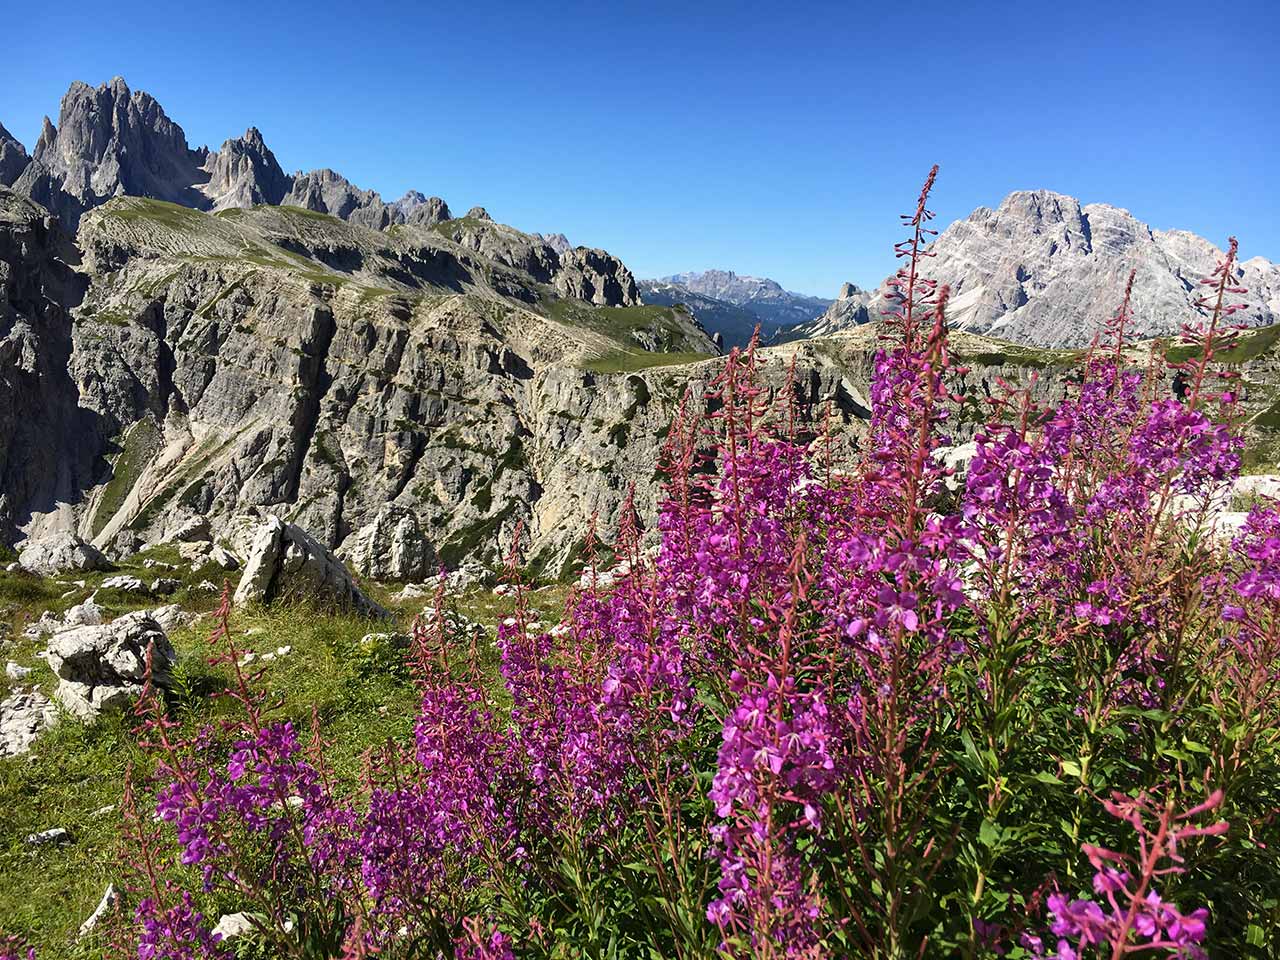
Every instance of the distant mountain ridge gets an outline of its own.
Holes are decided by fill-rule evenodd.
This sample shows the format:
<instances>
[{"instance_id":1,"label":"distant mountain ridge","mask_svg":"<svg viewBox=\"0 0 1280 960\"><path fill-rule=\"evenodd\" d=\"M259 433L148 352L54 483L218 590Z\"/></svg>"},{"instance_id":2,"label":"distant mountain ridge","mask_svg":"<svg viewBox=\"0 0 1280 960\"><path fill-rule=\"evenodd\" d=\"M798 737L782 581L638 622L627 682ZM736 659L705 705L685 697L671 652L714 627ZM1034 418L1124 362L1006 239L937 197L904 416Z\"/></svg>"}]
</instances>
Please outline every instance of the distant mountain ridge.
<instances>
[{"instance_id":1,"label":"distant mountain ridge","mask_svg":"<svg viewBox=\"0 0 1280 960\"><path fill-rule=\"evenodd\" d=\"M757 327L764 324L763 319L756 313L745 307L696 292L684 286L664 280L640 280L637 284L642 301L646 304L668 306L683 304L706 329L718 337L728 347L746 345Z\"/></svg>"},{"instance_id":2,"label":"distant mountain ridge","mask_svg":"<svg viewBox=\"0 0 1280 960\"><path fill-rule=\"evenodd\" d=\"M667 305L684 302L708 329L722 334L728 345L745 345L758 323L764 337L769 338L784 330L813 321L826 310L831 301L785 290L778 282L771 279L738 274L732 271L713 269L708 271L680 273L641 283L642 296L653 297L644 302Z\"/></svg>"},{"instance_id":3,"label":"distant mountain ridge","mask_svg":"<svg viewBox=\"0 0 1280 960\"><path fill-rule=\"evenodd\" d=\"M1194 302L1205 293L1200 281L1213 271L1224 252L1210 241L1183 230L1154 230L1127 210L1100 203L1082 205L1076 198L1046 190L1011 192L996 210L984 206L944 229L931 246L927 275L951 287L947 318L951 327L1027 345L1062 347L1086 346L1119 305L1130 270L1136 270L1133 294L1134 320L1130 332L1135 339L1173 335L1203 315ZM1238 262L1234 282L1248 291L1236 299L1246 305L1231 320L1252 327L1280 322L1280 266L1258 256ZM822 336L879 318L887 306L885 285L873 292L852 288L833 303L821 318L796 332L806 336Z\"/></svg>"}]
</instances>

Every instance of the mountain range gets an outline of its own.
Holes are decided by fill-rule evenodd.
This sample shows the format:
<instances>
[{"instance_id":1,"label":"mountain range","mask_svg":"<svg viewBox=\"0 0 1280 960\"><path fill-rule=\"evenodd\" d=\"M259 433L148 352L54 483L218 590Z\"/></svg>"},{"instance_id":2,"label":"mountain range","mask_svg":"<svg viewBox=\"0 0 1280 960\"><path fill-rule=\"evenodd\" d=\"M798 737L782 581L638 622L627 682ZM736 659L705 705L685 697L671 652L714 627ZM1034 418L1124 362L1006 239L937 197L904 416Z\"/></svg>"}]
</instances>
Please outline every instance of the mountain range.
<instances>
[{"instance_id":1,"label":"mountain range","mask_svg":"<svg viewBox=\"0 0 1280 960\"><path fill-rule=\"evenodd\" d=\"M641 290L646 302L671 305L682 302L710 330L722 335L727 345L746 345L758 325L764 340L769 340L780 332L810 322L821 316L832 301L786 290L772 279L740 275L728 270L711 270L676 274L654 280L641 281Z\"/></svg>"},{"instance_id":2,"label":"mountain range","mask_svg":"<svg viewBox=\"0 0 1280 960\"><path fill-rule=\"evenodd\" d=\"M56 126L47 116L31 156L7 131L0 127L0 185L10 185L57 214L72 232L85 212L117 196L143 196L210 211L263 205L293 205L377 229L403 223L430 225L451 218L444 200L413 191L388 204L376 192L359 188L328 168L285 174L257 128L250 127L242 137L226 140L218 151L190 147L182 127L169 118L158 102L147 92L131 91L122 77L95 88L77 80L63 98Z\"/></svg>"},{"instance_id":3,"label":"mountain range","mask_svg":"<svg viewBox=\"0 0 1280 960\"><path fill-rule=\"evenodd\" d=\"M1155 230L1124 209L1104 204L1082 204L1075 198L1045 190L1012 192L995 210L983 206L943 230L930 247L929 275L952 289L947 318L952 327L1028 345L1071 347L1087 345L1119 305L1130 271L1135 271L1132 301L1135 320L1130 332L1136 338L1167 337L1203 320L1204 312L1195 304L1206 292L1200 281L1211 274L1225 253L1206 239L1182 230ZM1260 256L1238 261L1234 281L1248 292L1235 298L1245 307L1231 319L1250 328L1280 322L1280 266ZM821 318L794 331L796 336L820 336L876 319L886 310L887 285L869 292L847 284Z\"/></svg>"},{"instance_id":4,"label":"mountain range","mask_svg":"<svg viewBox=\"0 0 1280 960\"><path fill-rule=\"evenodd\" d=\"M285 175L256 128L212 151L193 148L155 100L118 79L99 87L74 83L31 153L0 127L0 217L0 541L70 529L119 556L163 539L195 515L228 530L243 516L271 513L296 522L336 551L389 536L415 538L414 566L375 571L392 579L412 579L471 557L492 560L508 549L521 526L531 567L556 576L571 568L593 516L606 543L630 490L643 516L651 514L662 489L654 466L672 414L686 392L696 399L715 372L719 344L743 344L758 323L766 337L793 341L762 352L762 375L771 390L781 388L793 357L795 395L807 410L832 407L836 429L855 442L868 418L867 388L885 291L845 285L834 302L789 292L773 281L716 270L638 282L617 256L497 223L482 207L455 218L444 201L415 191L390 204L328 169ZM941 232L928 269L953 287L951 313L971 390L996 379L1030 383L1049 396L1072 356L1054 349L1084 343L1114 309L1128 268L1136 267L1135 302L1140 336L1167 335L1196 317L1197 281L1213 269L1217 248L1190 233L1152 231L1125 211L1041 191L1011 194L995 211L983 208ZM1249 414L1259 425L1279 422L1275 339L1262 332L1248 356ZM1256 257L1239 265L1237 280L1251 289L1240 317L1253 326L1280 317L1277 267Z\"/></svg>"}]
</instances>

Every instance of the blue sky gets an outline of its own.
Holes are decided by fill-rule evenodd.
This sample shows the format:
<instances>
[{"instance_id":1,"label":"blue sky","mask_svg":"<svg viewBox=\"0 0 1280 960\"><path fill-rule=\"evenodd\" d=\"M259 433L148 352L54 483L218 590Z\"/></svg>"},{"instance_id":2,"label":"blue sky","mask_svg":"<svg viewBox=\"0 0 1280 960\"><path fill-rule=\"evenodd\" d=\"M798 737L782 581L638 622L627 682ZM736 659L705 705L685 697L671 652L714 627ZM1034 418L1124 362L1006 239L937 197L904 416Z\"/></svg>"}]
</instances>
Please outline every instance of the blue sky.
<instances>
[{"instance_id":1,"label":"blue sky","mask_svg":"<svg viewBox=\"0 0 1280 960\"><path fill-rule=\"evenodd\" d=\"M1016 189L1041 187L1125 207L1156 228L1187 228L1221 243L1233 231L1245 255L1280 259L1280 3L1091 2L1017 3L484 3L224 3L196 10L119 0L108 10L99 3L13 4L4 16L8 48L0 80L0 121L29 146L73 78L97 85L117 74L155 95L193 143L214 146L256 124L286 170L329 166L391 200L411 187L444 197L456 212L482 203L497 219L527 230L555 231L620 254L640 277L715 267L772 276L791 289L833 297L840 282L874 283L892 269L898 214L909 206L930 163L942 164L934 205L943 224Z\"/></svg>"}]
</instances>

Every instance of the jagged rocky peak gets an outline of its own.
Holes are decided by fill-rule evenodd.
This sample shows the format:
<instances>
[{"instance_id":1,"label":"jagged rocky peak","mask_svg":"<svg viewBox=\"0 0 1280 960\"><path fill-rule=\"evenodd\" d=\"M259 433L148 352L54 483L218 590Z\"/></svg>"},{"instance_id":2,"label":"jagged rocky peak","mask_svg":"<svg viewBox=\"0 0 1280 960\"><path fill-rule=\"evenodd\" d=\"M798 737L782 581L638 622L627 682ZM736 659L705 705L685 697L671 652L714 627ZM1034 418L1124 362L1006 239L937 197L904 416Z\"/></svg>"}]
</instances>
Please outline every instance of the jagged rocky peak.
<instances>
[{"instance_id":1,"label":"jagged rocky peak","mask_svg":"<svg viewBox=\"0 0 1280 960\"><path fill-rule=\"evenodd\" d=\"M95 89L77 80L64 96L57 127L47 118L31 159L18 141L0 127L0 185L13 181L14 189L53 211L71 233L77 232L83 214L117 196L162 200L205 212L268 206L295 206L377 231L400 225L428 228L462 222L462 228L441 234L553 286L563 296L602 306L639 304L634 279L624 265L603 251L571 248L561 234L546 240L495 224L484 207L475 206L458 222L443 199L413 190L389 204L376 191L361 189L332 168L286 175L258 129L250 126L243 136L226 140L218 151L189 148L183 129L168 117L155 99L143 91L131 91L120 77Z\"/></svg>"},{"instance_id":2,"label":"jagged rocky peak","mask_svg":"<svg viewBox=\"0 0 1280 960\"><path fill-rule=\"evenodd\" d=\"M410 190L400 199L390 205L394 222L430 226L452 219L452 215L448 206L442 198L434 196L428 197L416 190Z\"/></svg>"},{"instance_id":3,"label":"jagged rocky peak","mask_svg":"<svg viewBox=\"0 0 1280 960\"><path fill-rule=\"evenodd\" d=\"M1136 271L1132 302L1135 316L1129 332L1137 339L1172 335L1203 318L1195 302L1204 292L1199 282L1213 271L1224 252L1213 243L1190 232L1154 230L1127 210L1106 204L1082 204L1072 197L1047 190L1011 192L997 208L980 207L942 232L931 246L927 275L951 287L947 321L954 327L1033 346L1086 346L1119 305L1130 270ZM1238 263L1235 282L1249 290L1241 299L1247 308L1232 318L1253 327L1280 321L1280 267L1258 256ZM804 329L809 336L831 333L877 318L884 311L886 289L883 285L868 301L839 299L820 320Z\"/></svg>"},{"instance_id":4,"label":"jagged rocky peak","mask_svg":"<svg viewBox=\"0 0 1280 960\"><path fill-rule=\"evenodd\" d=\"M257 128L251 126L242 137L225 141L220 150L209 155L204 168L210 179L202 191L209 200L214 210L251 207L259 204L279 205L292 186L291 179L285 174Z\"/></svg>"},{"instance_id":5,"label":"jagged rocky peak","mask_svg":"<svg viewBox=\"0 0 1280 960\"><path fill-rule=\"evenodd\" d=\"M299 172L294 175L291 189L281 203L331 215L374 229L383 229L393 223L390 208L375 191L359 189L344 177L331 169L324 168L305 173Z\"/></svg>"},{"instance_id":6,"label":"jagged rocky peak","mask_svg":"<svg viewBox=\"0 0 1280 960\"><path fill-rule=\"evenodd\" d=\"M534 233L533 236L549 246L558 253L562 255L573 249L573 245L569 241L563 233L543 234Z\"/></svg>"},{"instance_id":7,"label":"jagged rocky peak","mask_svg":"<svg viewBox=\"0 0 1280 960\"><path fill-rule=\"evenodd\" d=\"M452 216L444 200L412 191L393 204L384 203L378 192L361 189L330 168L286 175L257 127L250 127L243 136L227 140L217 152L190 148L182 128L168 117L156 99L142 91L131 91L121 77L95 88L77 80L63 98L57 126L47 117L31 158L19 142L0 127L0 184L9 185L55 212L72 233L85 212L117 196L150 197L205 211L288 203L378 229L400 222L431 226Z\"/></svg>"},{"instance_id":8,"label":"jagged rocky peak","mask_svg":"<svg viewBox=\"0 0 1280 960\"><path fill-rule=\"evenodd\" d=\"M197 186L206 179L201 170L208 151L189 149L183 129L169 118L154 97L142 91L131 91L123 79L118 77L95 88L80 81L74 82L62 100L58 123L55 127L47 117L31 161L15 183L15 188L51 209L73 230L83 212L116 195L148 196L192 206L207 205Z\"/></svg>"},{"instance_id":9,"label":"jagged rocky peak","mask_svg":"<svg viewBox=\"0 0 1280 960\"><path fill-rule=\"evenodd\" d=\"M0 186L10 186L18 179L29 163L30 159L24 146L0 123Z\"/></svg>"}]
</instances>

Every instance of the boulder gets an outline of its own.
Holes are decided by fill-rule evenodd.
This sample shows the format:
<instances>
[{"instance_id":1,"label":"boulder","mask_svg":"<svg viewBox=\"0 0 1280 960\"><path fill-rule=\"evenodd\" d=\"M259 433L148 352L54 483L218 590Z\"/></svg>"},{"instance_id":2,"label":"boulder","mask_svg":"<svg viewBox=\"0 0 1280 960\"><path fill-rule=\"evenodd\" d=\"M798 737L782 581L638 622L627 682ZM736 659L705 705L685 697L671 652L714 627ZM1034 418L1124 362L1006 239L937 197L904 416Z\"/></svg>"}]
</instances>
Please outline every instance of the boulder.
<instances>
[{"instance_id":1,"label":"boulder","mask_svg":"<svg viewBox=\"0 0 1280 960\"><path fill-rule=\"evenodd\" d=\"M363 594L344 565L322 544L297 525L269 515L259 526L248 552L242 576L234 596L235 603L267 603L282 597L306 597L346 607L367 615L387 617L387 612Z\"/></svg>"},{"instance_id":2,"label":"boulder","mask_svg":"<svg viewBox=\"0 0 1280 960\"><path fill-rule=\"evenodd\" d=\"M152 680L157 686L168 687L176 656L172 645L158 622L145 610L121 616L109 624L79 627L53 634L46 658L60 681L54 695L58 703L72 715L86 721L96 719L104 710L123 707L140 695L146 681L148 648L154 646Z\"/></svg>"},{"instance_id":3,"label":"boulder","mask_svg":"<svg viewBox=\"0 0 1280 960\"><path fill-rule=\"evenodd\" d=\"M150 617L156 621L167 634L191 622L194 618L193 614L183 611L178 604L170 604L149 610Z\"/></svg>"},{"instance_id":4,"label":"boulder","mask_svg":"<svg viewBox=\"0 0 1280 960\"><path fill-rule=\"evenodd\" d=\"M410 581L426 576L434 562L434 549L424 533L416 513L406 508L393 505L387 505L380 509L373 520L348 537L338 552L338 556L349 562L354 570L361 575L378 581Z\"/></svg>"},{"instance_id":5,"label":"boulder","mask_svg":"<svg viewBox=\"0 0 1280 960\"><path fill-rule=\"evenodd\" d=\"M1280 476L1274 475L1247 475L1236 478L1232 487L1232 493L1237 496L1272 499L1280 499Z\"/></svg>"},{"instance_id":6,"label":"boulder","mask_svg":"<svg viewBox=\"0 0 1280 960\"><path fill-rule=\"evenodd\" d=\"M212 540L211 525L206 517L201 516L190 518L180 523L165 535L163 542L176 544L183 543L208 542Z\"/></svg>"},{"instance_id":7,"label":"boulder","mask_svg":"<svg viewBox=\"0 0 1280 960\"><path fill-rule=\"evenodd\" d=\"M106 559L101 552L78 536L70 533L59 533L51 536L24 542L19 553L19 562L24 569L41 576L54 576L64 573L103 569L106 565Z\"/></svg>"},{"instance_id":8,"label":"boulder","mask_svg":"<svg viewBox=\"0 0 1280 960\"><path fill-rule=\"evenodd\" d=\"M71 843L73 838L68 830L64 828L58 827L27 835L25 843L29 846L53 846Z\"/></svg>"},{"instance_id":9,"label":"boulder","mask_svg":"<svg viewBox=\"0 0 1280 960\"><path fill-rule=\"evenodd\" d=\"M148 592L148 587L140 578L130 575L118 575L103 579L101 586L104 589L112 589L127 593L135 593L144 594Z\"/></svg>"},{"instance_id":10,"label":"boulder","mask_svg":"<svg viewBox=\"0 0 1280 960\"><path fill-rule=\"evenodd\" d=\"M229 571L233 571L239 568L240 564L238 559L227 549L219 545L215 545L210 551L208 557L209 561L215 563L224 570Z\"/></svg>"},{"instance_id":11,"label":"boulder","mask_svg":"<svg viewBox=\"0 0 1280 960\"><path fill-rule=\"evenodd\" d=\"M178 553L182 560L194 568L201 566L208 562L214 545L208 541L185 541L177 544Z\"/></svg>"},{"instance_id":12,"label":"boulder","mask_svg":"<svg viewBox=\"0 0 1280 960\"><path fill-rule=\"evenodd\" d=\"M80 604L70 607L60 619L51 611L45 611L37 621L26 628L25 633L28 637L36 638L75 627L102 624L104 619L104 611L96 602L96 592Z\"/></svg>"},{"instance_id":13,"label":"boulder","mask_svg":"<svg viewBox=\"0 0 1280 960\"><path fill-rule=\"evenodd\" d=\"M38 736L57 721L57 712L52 702L37 690L17 691L0 702L0 757L11 757L27 753Z\"/></svg>"},{"instance_id":14,"label":"boulder","mask_svg":"<svg viewBox=\"0 0 1280 960\"><path fill-rule=\"evenodd\" d=\"M26 679L31 674L31 668L25 667L13 661L7 661L5 668L5 675L9 680L18 681Z\"/></svg>"},{"instance_id":15,"label":"boulder","mask_svg":"<svg viewBox=\"0 0 1280 960\"><path fill-rule=\"evenodd\" d=\"M66 611L60 624L56 627L55 631L80 626L94 626L101 625L104 621L104 612L102 607L96 603L96 590L94 594L81 603L70 608Z\"/></svg>"},{"instance_id":16,"label":"boulder","mask_svg":"<svg viewBox=\"0 0 1280 960\"><path fill-rule=\"evenodd\" d=\"M221 942L225 942L252 936L258 931L249 913L239 912L238 913L222 915L212 932Z\"/></svg>"},{"instance_id":17,"label":"boulder","mask_svg":"<svg viewBox=\"0 0 1280 960\"><path fill-rule=\"evenodd\" d=\"M142 550L145 542L137 532L127 529L118 532L105 547L104 551L108 558L117 561L121 561L133 556Z\"/></svg>"}]
</instances>

